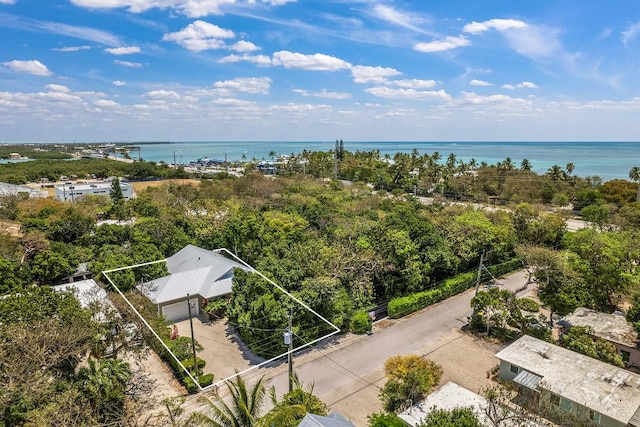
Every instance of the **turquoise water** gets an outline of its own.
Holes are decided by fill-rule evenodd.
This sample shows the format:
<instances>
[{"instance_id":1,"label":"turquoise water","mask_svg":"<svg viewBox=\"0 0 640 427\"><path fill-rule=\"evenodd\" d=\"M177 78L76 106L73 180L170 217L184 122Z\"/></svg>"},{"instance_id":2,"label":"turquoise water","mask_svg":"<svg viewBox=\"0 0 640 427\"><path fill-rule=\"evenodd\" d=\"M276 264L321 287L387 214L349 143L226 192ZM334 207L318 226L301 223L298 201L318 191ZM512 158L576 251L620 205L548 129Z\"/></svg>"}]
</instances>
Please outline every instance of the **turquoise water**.
<instances>
[{"instance_id":1,"label":"turquoise water","mask_svg":"<svg viewBox=\"0 0 640 427\"><path fill-rule=\"evenodd\" d=\"M443 164L451 153L455 154L457 159L467 162L473 158L479 163L483 161L492 164L502 161L509 156L518 167L523 159L529 159L536 173L545 173L552 165L559 165L564 169L567 163L573 163L575 167L573 174L579 176L600 176L603 180L618 179L628 179L628 172L634 166L640 166L640 142L399 142L376 142L360 141L356 142L344 141L344 148L350 151L364 151L379 150L381 155L402 152L410 153L415 148L421 154L431 154L436 151L440 153ZM174 155L177 163L188 163L202 157L219 158L223 159L227 155L228 160L241 160L243 153L247 159L269 159L268 153L273 151L279 154L297 154L304 150L313 151L327 151L335 148L335 141L322 142L190 142L182 142L133 144L142 148L139 156L148 161L173 163ZM131 152L132 158L137 158L137 152Z\"/></svg>"}]
</instances>

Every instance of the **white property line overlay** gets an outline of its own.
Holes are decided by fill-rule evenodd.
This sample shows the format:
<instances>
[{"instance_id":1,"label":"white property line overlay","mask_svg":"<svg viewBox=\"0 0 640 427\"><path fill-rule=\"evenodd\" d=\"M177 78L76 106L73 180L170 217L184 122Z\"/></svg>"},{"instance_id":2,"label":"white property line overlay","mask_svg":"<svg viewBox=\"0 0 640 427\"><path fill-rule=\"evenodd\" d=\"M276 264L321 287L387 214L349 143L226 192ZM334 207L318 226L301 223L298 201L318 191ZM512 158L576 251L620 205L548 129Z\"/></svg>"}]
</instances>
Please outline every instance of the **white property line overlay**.
<instances>
[{"instance_id":1,"label":"white property line overlay","mask_svg":"<svg viewBox=\"0 0 640 427\"><path fill-rule=\"evenodd\" d=\"M201 392L216 389L222 384L236 377L255 370L284 356L289 354L289 350L283 353L216 382L203 388L178 359L156 332L114 283L108 275L110 273L168 261L166 258L162 260L154 261L102 271L102 273L134 312L179 365L194 383ZM211 251L218 253L225 252L236 260L250 269L250 272L255 273L313 314L334 329L334 331L313 341L304 344L291 350L291 354L341 332L339 328L289 292L244 261L232 252L225 248L220 248Z\"/></svg>"}]
</instances>

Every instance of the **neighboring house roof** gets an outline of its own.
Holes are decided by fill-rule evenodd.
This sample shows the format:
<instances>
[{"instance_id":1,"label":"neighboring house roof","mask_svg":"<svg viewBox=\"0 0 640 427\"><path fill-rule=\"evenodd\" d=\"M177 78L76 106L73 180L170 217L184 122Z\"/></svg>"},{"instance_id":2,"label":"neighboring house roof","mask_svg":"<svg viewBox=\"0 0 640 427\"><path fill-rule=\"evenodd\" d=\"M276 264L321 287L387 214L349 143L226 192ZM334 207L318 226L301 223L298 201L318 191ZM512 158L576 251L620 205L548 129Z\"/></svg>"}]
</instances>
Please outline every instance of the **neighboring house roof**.
<instances>
[{"instance_id":1,"label":"neighboring house roof","mask_svg":"<svg viewBox=\"0 0 640 427\"><path fill-rule=\"evenodd\" d=\"M421 424L427 415L435 409L450 411L454 409L469 407L475 414L482 425L490 425L491 423L486 414L486 410L489 404L487 399L453 382L448 382L437 390L428 395L425 399L397 415L410 426L417 426ZM504 427L517 426L539 426L539 424L532 420L527 420L523 425L523 421L519 419L515 419L511 422L507 420Z\"/></svg>"},{"instance_id":2,"label":"neighboring house roof","mask_svg":"<svg viewBox=\"0 0 640 427\"><path fill-rule=\"evenodd\" d=\"M355 425L350 422L343 416L337 412L332 412L327 416L323 416L307 413L303 419L297 427L355 427Z\"/></svg>"},{"instance_id":3,"label":"neighboring house roof","mask_svg":"<svg viewBox=\"0 0 640 427\"><path fill-rule=\"evenodd\" d=\"M139 288L147 297L157 304L165 303L183 298L187 295L199 295L204 298L213 298L231 293L232 288L233 268L241 268L248 271L250 268L238 262L232 260L216 252L200 248L192 245L188 245L173 256L167 259L167 268L170 275L141 284Z\"/></svg>"},{"instance_id":4,"label":"neighboring house roof","mask_svg":"<svg viewBox=\"0 0 640 427\"><path fill-rule=\"evenodd\" d=\"M99 305L99 307L108 307L111 309L115 310L115 308L109 299L105 290L98 285L93 279L84 280L52 286L52 289L59 292L68 291L73 292L80 303L81 307L86 309L93 305ZM107 319L104 312L98 312L94 314L94 320L101 322Z\"/></svg>"},{"instance_id":5,"label":"neighboring house roof","mask_svg":"<svg viewBox=\"0 0 640 427\"><path fill-rule=\"evenodd\" d=\"M565 317L560 321L570 326L590 327L596 336L631 348L637 348L638 336L631 323L627 321L623 315L615 314L608 314L581 307Z\"/></svg>"},{"instance_id":6,"label":"neighboring house roof","mask_svg":"<svg viewBox=\"0 0 640 427\"><path fill-rule=\"evenodd\" d=\"M410 426L416 426L422 423L425 418L434 408L448 410L465 407L471 407L476 415L480 417L487 403L486 399L452 382L448 382L439 389L428 395L425 399L397 415Z\"/></svg>"},{"instance_id":7,"label":"neighboring house roof","mask_svg":"<svg viewBox=\"0 0 640 427\"><path fill-rule=\"evenodd\" d=\"M640 376L628 371L541 340L525 335L498 353L496 357L501 360L517 366L541 378L535 385L538 388L545 389L621 422L626 425L640 407Z\"/></svg>"}]
</instances>

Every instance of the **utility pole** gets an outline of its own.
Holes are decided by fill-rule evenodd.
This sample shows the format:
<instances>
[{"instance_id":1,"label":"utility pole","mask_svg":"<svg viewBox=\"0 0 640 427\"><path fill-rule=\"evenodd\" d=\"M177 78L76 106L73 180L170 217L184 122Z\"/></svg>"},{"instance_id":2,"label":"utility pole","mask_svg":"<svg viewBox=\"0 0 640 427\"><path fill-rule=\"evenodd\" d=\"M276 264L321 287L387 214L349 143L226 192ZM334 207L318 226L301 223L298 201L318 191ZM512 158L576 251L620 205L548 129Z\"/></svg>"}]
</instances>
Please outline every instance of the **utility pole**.
<instances>
[{"instance_id":1,"label":"utility pole","mask_svg":"<svg viewBox=\"0 0 640 427\"><path fill-rule=\"evenodd\" d=\"M288 389L290 393L293 389L293 361L292 352L293 348L292 325L292 317L293 309L290 309L288 316L287 314L288 323L288 327L284 335L284 342L288 347Z\"/></svg>"},{"instance_id":2,"label":"utility pole","mask_svg":"<svg viewBox=\"0 0 640 427\"><path fill-rule=\"evenodd\" d=\"M480 261L478 269L476 284L475 295L477 295L479 290L479 287L481 280L482 269L484 268L483 262L484 263L485 252L484 249L481 255Z\"/></svg>"},{"instance_id":3,"label":"utility pole","mask_svg":"<svg viewBox=\"0 0 640 427\"><path fill-rule=\"evenodd\" d=\"M192 312L191 307L190 296L191 295L187 294L187 301L188 307L189 317L191 332L192 347L193 355L193 368L195 373L194 377L197 381L198 379L198 370L196 353L194 333L192 318Z\"/></svg>"}]
</instances>

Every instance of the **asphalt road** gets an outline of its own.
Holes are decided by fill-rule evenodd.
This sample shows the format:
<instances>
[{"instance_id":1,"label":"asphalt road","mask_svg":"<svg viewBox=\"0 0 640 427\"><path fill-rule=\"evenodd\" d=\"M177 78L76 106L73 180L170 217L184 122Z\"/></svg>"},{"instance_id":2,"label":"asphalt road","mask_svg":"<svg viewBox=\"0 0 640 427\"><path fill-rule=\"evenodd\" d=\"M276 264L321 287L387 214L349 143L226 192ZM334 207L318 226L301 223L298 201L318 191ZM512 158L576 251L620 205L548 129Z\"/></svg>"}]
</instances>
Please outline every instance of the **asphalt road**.
<instances>
[{"instance_id":1,"label":"asphalt road","mask_svg":"<svg viewBox=\"0 0 640 427\"><path fill-rule=\"evenodd\" d=\"M338 345L335 350L315 350L294 362L295 373L306 384L314 383L314 393L331 407L339 406L342 413L349 419L350 414L345 412L345 401L352 400L359 406L368 402L362 402L358 395L364 393L368 389L381 387L384 383L383 365L387 358L396 355L413 353L422 355L425 347L448 334L452 329L461 328L467 321L467 317L471 314L470 301L474 294L473 289L463 294L456 296L404 319L384 329L378 330L369 336L364 336L343 345ZM527 273L523 270L510 275L498 281L499 285L514 291L527 283ZM286 392L288 380L287 371L283 371L267 380L267 384L275 386L279 395ZM370 402L372 410L367 413L373 413L379 406L379 402ZM369 389L367 396L372 396Z\"/></svg>"}]
</instances>

